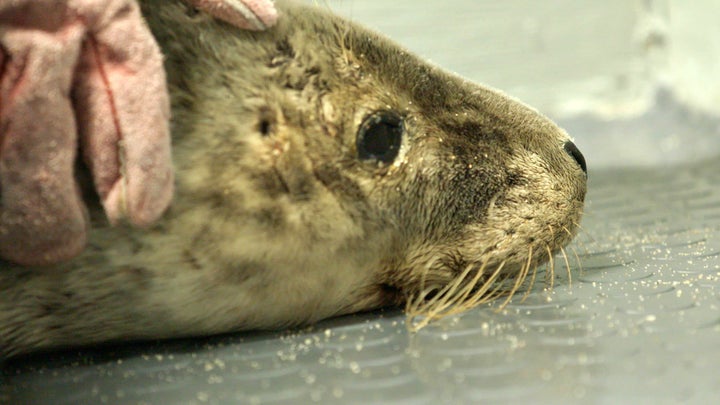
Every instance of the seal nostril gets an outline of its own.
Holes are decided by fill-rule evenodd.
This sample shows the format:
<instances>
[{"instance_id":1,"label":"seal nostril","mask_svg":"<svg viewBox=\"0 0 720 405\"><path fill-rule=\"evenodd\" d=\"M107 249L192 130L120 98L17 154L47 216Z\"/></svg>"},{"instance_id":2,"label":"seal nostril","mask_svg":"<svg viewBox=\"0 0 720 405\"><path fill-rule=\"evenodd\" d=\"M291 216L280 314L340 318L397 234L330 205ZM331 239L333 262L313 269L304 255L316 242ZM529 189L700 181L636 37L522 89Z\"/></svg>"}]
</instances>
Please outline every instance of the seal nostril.
<instances>
[{"instance_id":1,"label":"seal nostril","mask_svg":"<svg viewBox=\"0 0 720 405\"><path fill-rule=\"evenodd\" d=\"M578 164L584 173L587 174L586 162L584 157L575 144L571 141L567 141L564 145L564 149Z\"/></svg>"}]
</instances>

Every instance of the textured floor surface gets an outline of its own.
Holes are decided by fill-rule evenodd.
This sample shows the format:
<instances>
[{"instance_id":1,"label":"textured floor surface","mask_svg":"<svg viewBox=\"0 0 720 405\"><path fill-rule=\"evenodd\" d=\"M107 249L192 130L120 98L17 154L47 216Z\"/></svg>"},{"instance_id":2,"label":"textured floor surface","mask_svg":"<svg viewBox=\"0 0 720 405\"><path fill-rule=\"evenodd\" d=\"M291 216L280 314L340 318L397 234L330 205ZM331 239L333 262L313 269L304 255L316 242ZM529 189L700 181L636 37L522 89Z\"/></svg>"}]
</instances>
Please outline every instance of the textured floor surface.
<instances>
[{"instance_id":1,"label":"textured floor surface","mask_svg":"<svg viewBox=\"0 0 720 405\"><path fill-rule=\"evenodd\" d=\"M572 246L580 259L569 253L572 281L568 280L563 256L556 257L557 280L551 292L539 285L523 303L518 299L499 312L496 305L483 307L408 334L402 313L393 312L338 318L307 331L283 334L255 334L109 348L82 352L72 351L23 360L4 368L0 400L23 404L136 403L293 403L316 402L371 403L481 403L519 401L531 403L712 403L720 394L720 177L720 158L678 167L592 171L584 232Z\"/></svg>"},{"instance_id":2,"label":"textured floor surface","mask_svg":"<svg viewBox=\"0 0 720 405\"><path fill-rule=\"evenodd\" d=\"M564 257L556 257L554 289L545 291L541 282L523 303L519 299L498 312L498 304L482 307L411 334L406 331L404 316L397 310L330 320L308 331L280 334L249 334L58 353L23 359L0 369L0 404L84 404L369 403L416 404L455 403L710 404L720 399L720 158L694 163L676 163L720 152L718 118L696 113L662 94L649 112L606 121L585 117L561 120L589 160L590 186L583 232L572 246L580 261L570 251L571 283L566 274ZM601 2L460 0L450 3L403 0L331 0L345 15L376 28L446 68L504 89L545 112L563 111L583 99L598 97L623 114L639 91L654 68L647 59L648 38L662 38L662 31L640 29L644 20L633 13L641 5L621 0ZM670 39L652 43L699 46L697 61L682 45L670 50L670 66L698 65L686 71L704 96L713 96L712 60L720 54L720 47L708 32L714 11L698 2L673 1ZM625 164L652 165L646 169L592 169ZM662 9L664 0L642 3ZM683 15L689 27L680 31ZM663 167L670 160L680 166Z\"/></svg>"}]
</instances>

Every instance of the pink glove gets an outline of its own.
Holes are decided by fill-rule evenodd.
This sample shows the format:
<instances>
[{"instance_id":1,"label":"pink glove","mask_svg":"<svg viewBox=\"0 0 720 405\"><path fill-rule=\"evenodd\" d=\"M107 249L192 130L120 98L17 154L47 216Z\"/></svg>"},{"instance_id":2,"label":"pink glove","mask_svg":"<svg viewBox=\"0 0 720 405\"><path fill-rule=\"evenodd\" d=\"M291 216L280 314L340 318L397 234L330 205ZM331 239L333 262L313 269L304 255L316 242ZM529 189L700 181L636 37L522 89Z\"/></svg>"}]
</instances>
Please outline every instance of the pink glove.
<instances>
[{"instance_id":1,"label":"pink glove","mask_svg":"<svg viewBox=\"0 0 720 405\"><path fill-rule=\"evenodd\" d=\"M133 0L0 0L0 257L25 265L44 265L68 259L79 253L85 245L89 222L74 174L77 151L80 147L109 220L114 223L123 218L138 226L146 226L158 218L170 203L173 185L168 124L169 106L161 55ZM261 29L273 24L277 16L271 0L192 0L196 6L243 28Z\"/></svg>"},{"instance_id":2,"label":"pink glove","mask_svg":"<svg viewBox=\"0 0 720 405\"><path fill-rule=\"evenodd\" d=\"M273 0L189 0L194 6L207 12L225 21L244 29L253 30L263 30L274 25L277 19L277 12L273 4Z\"/></svg>"}]
</instances>

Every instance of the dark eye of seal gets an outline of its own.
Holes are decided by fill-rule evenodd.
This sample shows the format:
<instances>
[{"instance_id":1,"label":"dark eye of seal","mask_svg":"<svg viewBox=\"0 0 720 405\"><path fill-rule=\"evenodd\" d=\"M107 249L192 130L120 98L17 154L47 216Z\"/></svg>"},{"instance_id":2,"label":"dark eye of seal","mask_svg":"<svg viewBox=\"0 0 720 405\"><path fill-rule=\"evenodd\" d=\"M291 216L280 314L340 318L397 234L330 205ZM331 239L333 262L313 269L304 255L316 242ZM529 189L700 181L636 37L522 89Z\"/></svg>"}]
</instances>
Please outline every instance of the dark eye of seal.
<instances>
[{"instance_id":1,"label":"dark eye of seal","mask_svg":"<svg viewBox=\"0 0 720 405\"><path fill-rule=\"evenodd\" d=\"M397 114L390 111L380 111L372 114L365 118L358 131L356 142L358 157L362 160L375 160L384 163L391 163L397 156L401 146L404 129L402 118Z\"/></svg>"}]
</instances>

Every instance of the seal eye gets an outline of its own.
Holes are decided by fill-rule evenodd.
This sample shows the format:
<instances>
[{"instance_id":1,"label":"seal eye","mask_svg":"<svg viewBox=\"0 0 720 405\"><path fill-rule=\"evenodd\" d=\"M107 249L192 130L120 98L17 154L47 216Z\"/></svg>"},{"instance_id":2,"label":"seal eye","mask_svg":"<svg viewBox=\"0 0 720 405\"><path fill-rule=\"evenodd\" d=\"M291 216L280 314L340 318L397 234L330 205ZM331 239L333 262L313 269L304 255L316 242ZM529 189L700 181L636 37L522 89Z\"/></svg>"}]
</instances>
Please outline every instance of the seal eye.
<instances>
[{"instance_id":1,"label":"seal eye","mask_svg":"<svg viewBox=\"0 0 720 405\"><path fill-rule=\"evenodd\" d=\"M381 111L372 114L365 119L359 128L356 141L356 146L359 158L363 160L375 160L384 163L391 163L397 156L402 142L402 138L404 130L402 118L398 114L388 111Z\"/></svg>"}]
</instances>

